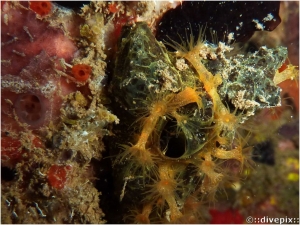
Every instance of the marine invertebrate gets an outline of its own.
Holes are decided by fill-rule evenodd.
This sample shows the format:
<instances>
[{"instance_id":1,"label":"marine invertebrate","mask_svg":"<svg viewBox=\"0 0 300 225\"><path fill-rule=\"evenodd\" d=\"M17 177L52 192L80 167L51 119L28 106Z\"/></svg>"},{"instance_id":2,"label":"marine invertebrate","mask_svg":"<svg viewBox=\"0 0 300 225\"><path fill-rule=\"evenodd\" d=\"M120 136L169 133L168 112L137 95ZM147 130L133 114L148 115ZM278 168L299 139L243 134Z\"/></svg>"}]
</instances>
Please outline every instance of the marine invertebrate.
<instances>
[{"instance_id":1,"label":"marine invertebrate","mask_svg":"<svg viewBox=\"0 0 300 225\"><path fill-rule=\"evenodd\" d=\"M142 207L142 210L138 209L130 210L130 212L126 215L124 219L127 221L133 222L137 224L150 224L149 216L152 210L152 206L151 204L147 204Z\"/></svg>"},{"instance_id":2,"label":"marine invertebrate","mask_svg":"<svg viewBox=\"0 0 300 225\"><path fill-rule=\"evenodd\" d=\"M23 150L21 141L20 140L10 137L1 137L1 162L3 166L13 167L15 166L17 162L19 162L23 155L24 150Z\"/></svg>"},{"instance_id":3,"label":"marine invertebrate","mask_svg":"<svg viewBox=\"0 0 300 225\"><path fill-rule=\"evenodd\" d=\"M28 160L26 159L31 155L30 151L27 150L30 149L35 149L42 148L45 146L44 145L39 137L33 134L28 135L26 138L26 142L25 143L23 136L19 137L15 134L11 134L5 135L2 134L1 139L1 165L4 167L15 168L16 165L24 160Z\"/></svg>"},{"instance_id":4,"label":"marine invertebrate","mask_svg":"<svg viewBox=\"0 0 300 225\"><path fill-rule=\"evenodd\" d=\"M61 70L58 66L57 59L62 59L69 63L77 48L73 42L64 33L60 28L49 26L49 21L38 19L36 13L30 10L30 4L27 2L6 1L1 9L2 11L2 42L3 46L1 50L3 60L10 63L1 65L1 76L2 106L6 105L8 110L2 112L2 118L5 121L15 113L21 123L28 125L30 129L37 129L48 124L51 119L54 123L58 121L59 113L59 107L62 102L62 95L65 95L73 91L71 85L65 85L64 81L59 79L56 69ZM22 124L11 121L10 123L13 129L22 129Z\"/></svg>"},{"instance_id":5,"label":"marine invertebrate","mask_svg":"<svg viewBox=\"0 0 300 225\"><path fill-rule=\"evenodd\" d=\"M238 210L230 209L228 209L224 211L220 211L213 209L212 209L208 212L211 214L212 218L210 222L212 224L224 224L229 223L236 224L240 224L244 223L244 219L243 217Z\"/></svg>"},{"instance_id":6,"label":"marine invertebrate","mask_svg":"<svg viewBox=\"0 0 300 225\"><path fill-rule=\"evenodd\" d=\"M77 13L49 2L56 12L40 15L31 8L29 2L6 1L1 3L1 39L2 43L1 54L3 60L1 66L1 116L2 166L13 174L8 179L2 182L2 206L5 210L0 221L8 223L103 223L103 213L99 205L99 192L96 188L93 179L93 169L92 161L101 159L104 148L101 138L110 132L103 127L118 119L100 103L100 93L103 86L104 70L106 64L103 59L105 55L103 51L103 37L97 36L93 45L86 37L80 37L79 24L87 19L81 19ZM90 65L82 70L85 80L91 73L90 67L97 71L94 76L89 76L89 83L85 85L75 84L76 79L71 77L65 64L79 64ZM95 56L91 57L93 49L87 48L86 46L100 46L97 50ZM97 22L96 26L100 31L104 26ZM98 13L97 18L103 18L103 14ZM79 41L86 42L80 45Z\"/></svg>"},{"instance_id":7,"label":"marine invertebrate","mask_svg":"<svg viewBox=\"0 0 300 225\"><path fill-rule=\"evenodd\" d=\"M47 174L47 178L51 186L57 189L63 189L67 181L67 176L70 171L72 168L72 166L68 165L67 166L57 165L52 165L49 169Z\"/></svg>"},{"instance_id":8,"label":"marine invertebrate","mask_svg":"<svg viewBox=\"0 0 300 225\"><path fill-rule=\"evenodd\" d=\"M165 25L164 21L159 22L157 17L163 15L169 7L161 8L157 2L115 3L96 1L84 5L80 13L63 8L53 2L54 10L43 17L30 9L30 2L1 2L2 22L2 88L2 154L2 165L12 174L10 178L2 180L2 220L6 223L103 223L105 218L100 208L104 209L108 222L121 222L121 216L134 223L199 223L208 221L205 214L211 201L219 198L218 191L226 187L226 182L236 181L251 159L251 149L248 145L247 132L239 129L247 127L247 120L261 108L272 107L281 102L277 95L280 91L274 83L273 75L285 54L284 48L262 48L244 55L228 54L232 47L220 42L209 43L201 31L198 38L186 35L177 45L182 45L186 54L168 52L165 45L157 41L152 34L155 24ZM70 70L64 65L88 65L93 69L92 73L84 70L78 73L79 80L70 76ZM110 77L111 60L116 48L114 39L119 37L124 24L134 24L124 28L119 42L114 74ZM297 177L295 173L285 179L293 183ZM226 36L229 42L236 38L237 33ZM107 141L104 145L101 139L106 136L111 136ZM106 84L110 84L111 92L106 92ZM111 157L114 163L113 168L108 164ZM243 30L240 23L237 30ZM135 24L137 20L146 22ZM32 133L40 138L32 138ZM279 21L275 11L274 18ZM193 30L195 22L189 28ZM116 101L110 104L114 96ZM271 66L265 64L270 61Z\"/></svg>"},{"instance_id":9,"label":"marine invertebrate","mask_svg":"<svg viewBox=\"0 0 300 225\"><path fill-rule=\"evenodd\" d=\"M290 64L286 65L287 64L283 64L283 65L276 73L273 79L273 80L276 85L281 83L282 82L286 80L295 80L297 82L299 78L299 69L298 71L297 66L294 66Z\"/></svg>"},{"instance_id":10,"label":"marine invertebrate","mask_svg":"<svg viewBox=\"0 0 300 225\"><path fill-rule=\"evenodd\" d=\"M142 127L141 133L137 140L136 144L130 146L124 146L125 150L123 153L118 156L117 161L122 161L130 159L135 161L130 165L139 165L138 167L143 169L143 171L152 170L154 167L155 153L151 154L151 150L147 147L149 143L149 140L157 125L161 119L166 116L175 118L179 127L187 137L187 139L193 139L191 132L188 127L185 123L187 123L188 117L178 114L176 110L182 107L191 103L196 103L200 108L202 105L201 98L200 100L197 92L191 88L187 87L182 91L176 94L172 94L164 96L160 99L154 101L150 104L149 109L148 116L143 119L142 123L143 129Z\"/></svg>"},{"instance_id":11,"label":"marine invertebrate","mask_svg":"<svg viewBox=\"0 0 300 225\"><path fill-rule=\"evenodd\" d=\"M49 1L30 1L29 3L31 11L32 10L39 15L43 17L44 16L48 15L51 11L52 7L52 3Z\"/></svg>"},{"instance_id":12,"label":"marine invertebrate","mask_svg":"<svg viewBox=\"0 0 300 225\"><path fill-rule=\"evenodd\" d=\"M176 177L178 170L174 166L175 165L168 165L167 163L163 163L158 166L159 167L158 171L157 178L155 179L153 184L149 185L149 190L145 192L145 200L156 202L160 199L160 208L161 207L165 206L165 202L166 202L170 210L170 214L172 222L173 221L175 221L181 217L182 215L177 205L177 201L179 200L176 193L180 188L180 184L176 178Z\"/></svg>"},{"instance_id":13,"label":"marine invertebrate","mask_svg":"<svg viewBox=\"0 0 300 225\"><path fill-rule=\"evenodd\" d=\"M168 52L163 45L155 40L148 27L143 23L138 23L132 29L124 28L115 65L115 71L112 83L112 88L119 104L127 111L124 115L131 115L139 125L134 139L129 134L121 140L127 139L134 144L130 146L120 143L123 147L118 154L114 163L115 167L120 167L124 177L132 177L133 181L127 184L127 189L136 182L141 182L149 190L142 194L144 203L153 205L149 220L154 212L159 214L161 218L166 215L164 219L169 222L184 221L189 219L197 221L201 216L195 213L191 214L179 207L179 202L185 202L192 194L196 200L205 199L213 201L218 190L227 182L233 181L233 173L224 166L227 160L237 161L240 173L246 167L251 167L251 147L247 146L247 125L242 124L258 109L278 105L280 100L279 89L272 81L275 73L285 59L287 53L285 48L269 49L263 47L250 56L239 55L227 58L226 54L233 49L221 42L213 44L207 42L204 38L205 29L201 30L196 41L192 35L180 44L172 40L169 45L177 51L173 53ZM188 169L188 165L194 166L194 179L202 181L189 186L184 180L184 175ZM180 59L189 66L184 69L178 69L175 62ZM170 144L173 140L184 143L180 145ZM245 82L251 92L246 94ZM131 201L122 195L125 202ZM272 62L266 66L261 62ZM265 77L263 81L257 82L261 77ZM173 152L183 152L179 154L169 154ZM168 72L162 68L168 67ZM256 65L257 69L251 69ZM161 203L154 207L159 202Z\"/></svg>"},{"instance_id":14,"label":"marine invertebrate","mask_svg":"<svg viewBox=\"0 0 300 225\"><path fill-rule=\"evenodd\" d=\"M89 78L91 74L92 70L91 66L83 64L77 64L72 67L72 71L73 75L77 81L84 82L89 79Z\"/></svg>"},{"instance_id":15,"label":"marine invertebrate","mask_svg":"<svg viewBox=\"0 0 300 225\"><path fill-rule=\"evenodd\" d=\"M44 120L46 116L46 111L48 110L46 107L46 99L36 94L26 93L28 94L23 94L19 95L14 105L16 113L21 122L25 122L26 123L32 127L37 127L43 124Z\"/></svg>"}]
</instances>

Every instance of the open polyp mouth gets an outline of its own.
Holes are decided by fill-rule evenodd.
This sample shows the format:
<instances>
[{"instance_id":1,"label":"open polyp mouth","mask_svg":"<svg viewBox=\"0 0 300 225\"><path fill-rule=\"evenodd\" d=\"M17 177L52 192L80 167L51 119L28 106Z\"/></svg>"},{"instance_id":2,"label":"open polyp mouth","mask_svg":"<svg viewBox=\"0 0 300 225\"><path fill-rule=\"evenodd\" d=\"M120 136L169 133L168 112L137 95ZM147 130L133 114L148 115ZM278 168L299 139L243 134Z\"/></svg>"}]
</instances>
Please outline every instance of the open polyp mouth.
<instances>
[{"instance_id":1,"label":"open polyp mouth","mask_svg":"<svg viewBox=\"0 0 300 225\"><path fill-rule=\"evenodd\" d=\"M16 113L19 118L20 121L29 125L33 128L37 128L37 127L42 125L44 121L46 112L45 105L42 101L41 97L35 94L29 93L25 93L27 94L21 94L17 99L14 105Z\"/></svg>"}]
</instances>

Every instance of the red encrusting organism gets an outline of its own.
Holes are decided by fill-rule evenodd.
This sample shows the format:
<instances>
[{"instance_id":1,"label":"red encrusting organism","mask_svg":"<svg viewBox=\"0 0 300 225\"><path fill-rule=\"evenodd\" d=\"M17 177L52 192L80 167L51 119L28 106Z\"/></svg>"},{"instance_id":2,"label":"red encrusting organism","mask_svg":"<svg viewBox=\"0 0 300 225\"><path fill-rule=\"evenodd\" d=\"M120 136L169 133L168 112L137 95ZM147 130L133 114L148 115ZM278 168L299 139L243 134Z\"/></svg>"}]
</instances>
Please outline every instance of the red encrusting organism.
<instances>
[{"instance_id":1,"label":"red encrusting organism","mask_svg":"<svg viewBox=\"0 0 300 225\"><path fill-rule=\"evenodd\" d=\"M17 163L21 162L22 160L26 160L26 154L30 154L28 150L25 149L20 140L20 138L18 138L7 136L2 136L1 139L1 162L3 166L14 167L15 167ZM44 146L42 140L38 137L34 135L33 134L30 138L31 142L31 147L34 148L43 148Z\"/></svg>"},{"instance_id":2,"label":"red encrusting organism","mask_svg":"<svg viewBox=\"0 0 300 225\"><path fill-rule=\"evenodd\" d=\"M52 3L49 1L30 1L30 9L33 10L33 11L41 16L43 16L48 15L51 11L52 7Z\"/></svg>"},{"instance_id":3,"label":"red encrusting organism","mask_svg":"<svg viewBox=\"0 0 300 225\"><path fill-rule=\"evenodd\" d=\"M33 137L32 143L34 147L39 148L43 148L44 147L44 143L42 141L39 137Z\"/></svg>"},{"instance_id":4,"label":"red encrusting organism","mask_svg":"<svg viewBox=\"0 0 300 225\"><path fill-rule=\"evenodd\" d=\"M210 222L212 224L242 224L244 223L244 219L238 210L230 209L224 210L226 211L221 211L214 209L210 209L209 212L212 218Z\"/></svg>"},{"instance_id":5,"label":"red encrusting organism","mask_svg":"<svg viewBox=\"0 0 300 225\"><path fill-rule=\"evenodd\" d=\"M19 162L22 158L23 151L22 144L20 141L20 140L10 137L1 137L1 163L6 166L15 166L15 164Z\"/></svg>"},{"instance_id":6,"label":"red encrusting organism","mask_svg":"<svg viewBox=\"0 0 300 225\"><path fill-rule=\"evenodd\" d=\"M49 170L48 173L48 181L51 186L57 189L61 189L64 188L65 185L67 180L67 172L71 170L73 168L69 165L65 166L59 165L52 165Z\"/></svg>"},{"instance_id":7,"label":"red encrusting organism","mask_svg":"<svg viewBox=\"0 0 300 225\"><path fill-rule=\"evenodd\" d=\"M136 22L136 17L134 16L121 15L115 20L114 21L114 28L115 26L114 32L114 36L118 38L120 37L121 33L122 27L127 24L131 24L135 22Z\"/></svg>"},{"instance_id":8,"label":"red encrusting organism","mask_svg":"<svg viewBox=\"0 0 300 225\"><path fill-rule=\"evenodd\" d=\"M91 66L83 64L77 64L72 67L72 72L76 80L79 81L83 82L87 80L89 78L92 71L92 70Z\"/></svg>"}]
</instances>

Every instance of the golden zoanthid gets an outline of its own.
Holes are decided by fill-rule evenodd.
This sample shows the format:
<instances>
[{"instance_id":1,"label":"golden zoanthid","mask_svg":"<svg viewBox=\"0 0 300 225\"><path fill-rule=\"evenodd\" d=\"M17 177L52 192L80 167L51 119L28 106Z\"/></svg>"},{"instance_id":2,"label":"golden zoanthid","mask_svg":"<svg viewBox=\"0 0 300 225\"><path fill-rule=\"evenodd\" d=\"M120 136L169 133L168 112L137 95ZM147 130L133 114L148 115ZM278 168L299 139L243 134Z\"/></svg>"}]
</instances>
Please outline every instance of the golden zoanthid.
<instances>
[{"instance_id":1,"label":"golden zoanthid","mask_svg":"<svg viewBox=\"0 0 300 225\"><path fill-rule=\"evenodd\" d=\"M280 90L273 81L273 76L286 58L287 52L286 48L280 47L273 49L261 48L250 56L239 55L230 57L226 54L234 48L221 42L212 44L203 39L203 29L196 40L191 34L188 41L180 43L170 41L169 45L174 48L176 52L168 52L163 43L157 41L145 23L138 23L133 27L124 27L118 46L118 50L112 82L112 89L120 112L119 119L123 121L129 132L119 133L114 150L117 155L114 160L118 182L117 187L122 195L122 201L125 210L131 206L137 208L131 216L126 216L125 219L131 218L133 222L173 223L180 222L188 223L193 222L201 223L201 202L214 200L216 192L227 183L239 178L224 166L230 160L238 164L242 172L243 167L251 164L251 158L249 152L251 148L247 146L247 137L251 127L245 124L248 118L256 113L257 109L275 106L280 103ZM271 64L268 60L276 49L277 55ZM262 65L254 63L263 58L266 63ZM253 65L257 65L254 70Z\"/></svg>"}]
</instances>

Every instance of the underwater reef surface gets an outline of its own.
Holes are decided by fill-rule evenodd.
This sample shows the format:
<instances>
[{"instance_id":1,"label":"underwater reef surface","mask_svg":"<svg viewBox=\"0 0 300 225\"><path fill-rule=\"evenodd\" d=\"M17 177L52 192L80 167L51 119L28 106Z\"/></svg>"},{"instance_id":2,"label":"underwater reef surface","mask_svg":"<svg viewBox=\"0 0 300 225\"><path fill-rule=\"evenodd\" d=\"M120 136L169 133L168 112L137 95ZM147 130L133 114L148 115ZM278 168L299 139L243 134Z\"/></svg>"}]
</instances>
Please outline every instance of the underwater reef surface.
<instances>
[{"instance_id":1,"label":"underwater reef surface","mask_svg":"<svg viewBox=\"0 0 300 225\"><path fill-rule=\"evenodd\" d=\"M1 1L1 223L94 223L245 223L250 218L295 218L299 220L299 109L298 66L299 56L299 2L229 2L185 1L181 2L153 1L93 1L89 2L11 1Z\"/></svg>"}]
</instances>

